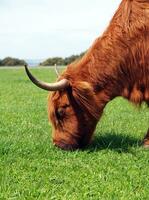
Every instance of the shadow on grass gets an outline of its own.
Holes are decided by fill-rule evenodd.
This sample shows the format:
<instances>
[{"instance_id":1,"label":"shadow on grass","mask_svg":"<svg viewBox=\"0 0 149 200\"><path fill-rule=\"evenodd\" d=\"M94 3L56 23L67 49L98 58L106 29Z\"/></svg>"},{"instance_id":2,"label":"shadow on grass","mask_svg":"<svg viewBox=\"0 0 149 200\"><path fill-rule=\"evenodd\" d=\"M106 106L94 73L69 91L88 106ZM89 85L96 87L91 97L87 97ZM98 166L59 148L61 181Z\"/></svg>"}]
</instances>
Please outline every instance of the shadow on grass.
<instances>
[{"instance_id":1,"label":"shadow on grass","mask_svg":"<svg viewBox=\"0 0 149 200\"><path fill-rule=\"evenodd\" d=\"M119 153L123 152L127 153L131 152L130 146L131 147L136 147L141 146L141 140L140 140L137 138L130 136L122 135L118 135L114 133L107 133L104 135L100 135L98 134L93 140L92 144L87 147L86 150L90 151L88 152L99 151L105 149L107 149L118 152Z\"/></svg>"}]
</instances>

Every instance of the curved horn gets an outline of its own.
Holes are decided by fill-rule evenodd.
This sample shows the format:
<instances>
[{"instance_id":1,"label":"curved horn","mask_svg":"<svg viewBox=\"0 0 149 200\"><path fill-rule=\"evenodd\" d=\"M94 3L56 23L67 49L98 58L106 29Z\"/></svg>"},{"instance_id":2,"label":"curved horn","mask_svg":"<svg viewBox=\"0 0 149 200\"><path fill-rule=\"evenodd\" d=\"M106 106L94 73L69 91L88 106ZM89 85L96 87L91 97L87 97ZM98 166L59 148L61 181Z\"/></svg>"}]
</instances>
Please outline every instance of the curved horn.
<instances>
[{"instance_id":1,"label":"curved horn","mask_svg":"<svg viewBox=\"0 0 149 200\"><path fill-rule=\"evenodd\" d=\"M58 79L60 76L60 75L57 68L57 63L56 65L55 63L54 68Z\"/></svg>"},{"instance_id":2,"label":"curved horn","mask_svg":"<svg viewBox=\"0 0 149 200\"><path fill-rule=\"evenodd\" d=\"M66 89L69 85L69 81L67 79L63 79L55 83L48 83L38 80L32 75L27 66L28 65L23 65L25 66L25 70L30 80L37 86L42 89L49 91L54 91Z\"/></svg>"}]
</instances>

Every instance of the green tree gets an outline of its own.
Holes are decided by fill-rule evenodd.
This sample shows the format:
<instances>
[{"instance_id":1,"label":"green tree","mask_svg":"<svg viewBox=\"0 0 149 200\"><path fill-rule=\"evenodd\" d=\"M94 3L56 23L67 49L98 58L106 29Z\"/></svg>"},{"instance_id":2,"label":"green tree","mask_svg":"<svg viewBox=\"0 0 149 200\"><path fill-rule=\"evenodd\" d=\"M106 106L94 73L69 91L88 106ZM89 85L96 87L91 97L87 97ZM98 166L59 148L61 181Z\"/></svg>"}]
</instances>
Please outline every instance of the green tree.
<instances>
[{"instance_id":1,"label":"green tree","mask_svg":"<svg viewBox=\"0 0 149 200\"><path fill-rule=\"evenodd\" d=\"M8 57L4 58L4 59L0 61L0 65L3 66L19 66L24 65L27 63L23 60L22 60L15 58L9 57Z\"/></svg>"},{"instance_id":2,"label":"green tree","mask_svg":"<svg viewBox=\"0 0 149 200\"><path fill-rule=\"evenodd\" d=\"M49 58L43 62L41 63L40 64L40 65L45 66L52 66L56 64L59 65L67 65L75 61L80 59L85 53L84 51L83 53L82 53L78 55L72 55L69 57L64 58L58 57Z\"/></svg>"}]
</instances>

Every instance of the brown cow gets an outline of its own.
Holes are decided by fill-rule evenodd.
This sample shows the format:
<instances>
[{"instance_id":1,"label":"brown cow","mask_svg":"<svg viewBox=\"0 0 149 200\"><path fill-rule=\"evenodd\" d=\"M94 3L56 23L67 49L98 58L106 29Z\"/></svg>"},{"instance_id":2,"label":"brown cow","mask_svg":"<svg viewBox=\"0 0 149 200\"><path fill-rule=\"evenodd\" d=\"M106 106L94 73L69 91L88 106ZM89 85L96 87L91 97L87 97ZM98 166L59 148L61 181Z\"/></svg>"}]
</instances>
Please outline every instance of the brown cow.
<instances>
[{"instance_id":1,"label":"brown cow","mask_svg":"<svg viewBox=\"0 0 149 200\"><path fill-rule=\"evenodd\" d=\"M27 73L32 82L43 89L54 91L49 97L48 104L49 117L53 126L53 143L60 148L67 150L71 150L81 148L90 143L92 138L93 133L96 127L97 123L101 116L105 106L109 101L118 96L121 96L139 105L144 101L149 104L149 0L122 0L122 1L109 26L102 36L97 39L80 61L70 64L65 71L59 78L59 82L51 84L39 81L36 78L32 76L27 67L26 68ZM144 146L149 146L149 132L144 140Z\"/></svg>"}]
</instances>

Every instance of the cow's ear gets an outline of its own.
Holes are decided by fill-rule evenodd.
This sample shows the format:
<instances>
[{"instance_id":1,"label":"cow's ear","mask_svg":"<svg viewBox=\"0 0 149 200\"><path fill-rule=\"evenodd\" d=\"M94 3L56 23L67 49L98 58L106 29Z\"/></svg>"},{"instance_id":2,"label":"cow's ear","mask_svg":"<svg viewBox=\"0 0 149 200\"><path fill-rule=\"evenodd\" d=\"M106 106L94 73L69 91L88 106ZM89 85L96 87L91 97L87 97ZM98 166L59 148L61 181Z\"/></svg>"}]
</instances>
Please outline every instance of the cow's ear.
<instances>
[{"instance_id":1,"label":"cow's ear","mask_svg":"<svg viewBox=\"0 0 149 200\"><path fill-rule=\"evenodd\" d=\"M90 83L89 83L85 81L77 81L79 82L75 82L75 84L72 84L73 91L74 90L78 90L83 92L81 93L86 92L93 92L93 88Z\"/></svg>"},{"instance_id":2,"label":"cow's ear","mask_svg":"<svg viewBox=\"0 0 149 200\"><path fill-rule=\"evenodd\" d=\"M73 96L77 99L81 99L80 100L88 98L87 99L89 100L94 97L94 94L93 89L90 83L83 81L77 81L79 82L74 82L76 83L72 85L72 92Z\"/></svg>"},{"instance_id":3,"label":"cow's ear","mask_svg":"<svg viewBox=\"0 0 149 200\"><path fill-rule=\"evenodd\" d=\"M76 83L72 85L72 94L76 101L81 107L82 108L88 111L94 118L98 119L99 115L98 109L96 108L98 108L96 98L93 88L90 83L82 81L80 82L74 82Z\"/></svg>"}]
</instances>

